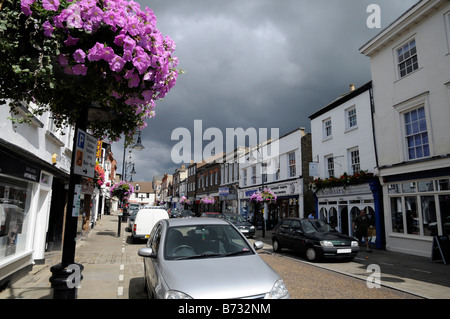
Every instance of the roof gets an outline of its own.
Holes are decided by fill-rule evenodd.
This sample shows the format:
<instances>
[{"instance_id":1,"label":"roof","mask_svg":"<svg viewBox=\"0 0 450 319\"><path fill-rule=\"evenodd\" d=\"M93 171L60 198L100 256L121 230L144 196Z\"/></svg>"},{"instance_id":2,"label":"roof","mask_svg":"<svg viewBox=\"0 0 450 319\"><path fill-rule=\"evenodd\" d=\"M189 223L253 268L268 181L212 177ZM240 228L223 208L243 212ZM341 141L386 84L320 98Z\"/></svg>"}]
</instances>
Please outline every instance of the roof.
<instances>
[{"instance_id":1,"label":"roof","mask_svg":"<svg viewBox=\"0 0 450 319\"><path fill-rule=\"evenodd\" d=\"M333 101L313 114L309 116L310 120L314 119L323 114L339 106L357 96L372 88L372 81L368 82L362 86L352 91L343 94Z\"/></svg>"},{"instance_id":2,"label":"roof","mask_svg":"<svg viewBox=\"0 0 450 319\"><path fill-rule=\"evenodd\" d=\"M134 182L130 182L133 186L135 189L135 193L152 193L154 192L152 184L152 182L141 181L138 181ZM136 185L139 185L140 189L138 190L136 190Z\"/></svg>"}]
</instances>

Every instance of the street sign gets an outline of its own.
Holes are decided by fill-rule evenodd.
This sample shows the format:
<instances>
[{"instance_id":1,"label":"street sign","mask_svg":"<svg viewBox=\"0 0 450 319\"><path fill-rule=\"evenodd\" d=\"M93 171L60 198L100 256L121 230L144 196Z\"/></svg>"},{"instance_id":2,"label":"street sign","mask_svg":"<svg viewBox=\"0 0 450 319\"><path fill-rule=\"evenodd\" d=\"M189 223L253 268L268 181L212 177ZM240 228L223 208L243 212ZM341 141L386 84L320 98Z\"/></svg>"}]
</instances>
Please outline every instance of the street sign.
<instances>
[{"instance_id":1,"label":"street sign","mask_svg":"<svg viewBox=\"0 0 450 319\"><path fill-rule=\"evenodd\" d=\"M89 134L82 130L78 129L77 134L76 152L75 157L74 173L79 175L92 178L94 177L96 158L97 143L97 139Z\"/></svg>"}]
</instances>

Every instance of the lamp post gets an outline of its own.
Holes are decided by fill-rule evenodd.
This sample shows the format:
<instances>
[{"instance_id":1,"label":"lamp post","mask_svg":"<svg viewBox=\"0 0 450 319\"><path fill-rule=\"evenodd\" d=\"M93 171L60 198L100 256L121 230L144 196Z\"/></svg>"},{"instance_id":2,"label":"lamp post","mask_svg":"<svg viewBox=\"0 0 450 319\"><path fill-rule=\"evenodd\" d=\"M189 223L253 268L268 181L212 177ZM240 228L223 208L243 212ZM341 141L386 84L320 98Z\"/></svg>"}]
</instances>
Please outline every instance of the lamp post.
<instances>
[{"instance_id":1,"label":"lamp post","mask_svg":"<svg viewBox=\"0 0 450 319\"><path fill-rule=\"evenodd\" d=\"M126 172L128 168L125 160L126 150L127 147L124 145L123 159L122 166L122 174L121 179L122 181L126 181ZM136 143L132 148L140 151L144 149L145 148L142 144L141 139L141 131L139 131L139 133L138 138ZM120 237L121 227L122 217L119 213L118 218L118 235L116 236ZM132 163L132 170L130 173L131 175L135 175L136 173L134 165L134 163L129 162L130 166ZM122 204L122 209L124 208L123 205L123 201ZM130 182L131 180L132 182L132 176L131 178ZM123 215L123 210L122 213Z\"/></svg>"},{"instance_id":2,"label":"lamp post","mask_svg":"<svg viewBox=\"0 0 450 319\"><path fill-rule=\"evenodd\" d=\"M260 152L259 148L261 147L257 145L256 150L261 157L261 187L263 191L264 189L264 185L266 176L265 175L263 171L264 165L264 161L263 152ZM265 232L266 228L265 215L268 210L268 206L267 202L264 201L263 207L262 222L262 237L265 238ZM252 155L248 156L248 160L254 161L258 160Z\"/></svg>"}]
</instances>

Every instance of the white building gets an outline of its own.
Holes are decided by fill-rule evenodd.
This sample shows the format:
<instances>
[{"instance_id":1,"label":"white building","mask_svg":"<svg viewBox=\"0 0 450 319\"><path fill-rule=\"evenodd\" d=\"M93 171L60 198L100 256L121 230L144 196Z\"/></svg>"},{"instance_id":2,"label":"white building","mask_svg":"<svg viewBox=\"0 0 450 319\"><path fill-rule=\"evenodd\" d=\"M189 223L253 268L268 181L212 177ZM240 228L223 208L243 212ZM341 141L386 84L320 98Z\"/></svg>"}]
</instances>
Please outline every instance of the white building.
<instances>
[{"instance_id":1,"label":"white building","mask_svg":"<svg viewBox=\"0 0 450 319\"><path fill-rule=\"evenodd\" d=\"M8 105L0 107L0 171L0 282L22 269L26 268L34 263L43 262L45 250L55 241L61 240L62 218L64 211L66 192L64 186L68 183L70 167L73 133L72 128L67 128L60 131L56 130L52 120L48 113L38 117L31 117L31 124L14 124L6 118L11 117ZM27 106L23 105L17 108L19 116L28 113Z\"/></svg>"},{"instance_id":2,"label":"white building","mask_svg":"<svg viewBox=\"0 0 450 319\"><path fill-rule=\"evenodd\" d=\"M241 214L245 215L254 216L254 206L250 201L250 197L256 192L265 188L270 189L278 198L275 205L269 205L268 210L263 213L269 228L275 225L281 219L287 217L303 217L305 214L304 199L305 187L307 189L309 179L308 170L304 164L310 162L311 134L306 134L303 128L299 128L283 136L276 140L264 142L255 147L250 147L248 151L241 155L239 162L239 203Z\"/></svg>"},{"instance_id":3,"label":"white building","mask_svg":"<svg viewBox=\"0 0 450 319\"><path fill-rule=\"evenodd\" d=\"M449 234L450 208L450 42L450 2L446 0L421 0L385 29L361 47L360 52L370 58L375 105L374 120L380 179L382 183L386 234L386 249L424 256L431 256L433 236Z\"/></svg>"},{"instance_id":4,"label":"white building","mask_svg":"<svg viewBox=\"0 0 450 319\"><path fill-rule=\"evenodd\" d=\"M378 174L377 167L372 120L372 83L369 82L355 90L354 84L350 86L350 91L342 95L309 117L311 121L313 166L317 169L309 174L321 180L316 180L314 189L317 200L316 211L320 219L325 219L337 228L342 233L353 235L352 222L363 208L371 221L371 227L369 232L370 240L378 248L382 248L383 230L382 208L379 201L380 190L377 180L374 176Z\"/></svg>"}]
</instances>

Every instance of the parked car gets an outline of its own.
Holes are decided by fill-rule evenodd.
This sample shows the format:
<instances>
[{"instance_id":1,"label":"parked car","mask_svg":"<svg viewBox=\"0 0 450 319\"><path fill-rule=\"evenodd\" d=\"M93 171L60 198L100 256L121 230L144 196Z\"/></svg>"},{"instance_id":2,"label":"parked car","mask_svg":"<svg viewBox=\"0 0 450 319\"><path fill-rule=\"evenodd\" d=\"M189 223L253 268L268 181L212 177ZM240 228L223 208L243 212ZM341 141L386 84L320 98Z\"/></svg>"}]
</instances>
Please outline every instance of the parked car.
<instances>
[{"instance_id":1,"label":"parked car","mask_svg":"<svg viewBox=\"0 0 450 319\"><path fill-rule=\"evenodd\" d=\"M165 209L157 208L145 208L139 210L135 218L134 225L132 231L132 238L134 243L139 239L145 239L149 238L151 232L155 224L162 219L169 219L169 215Z\"/></svg>"},{"instance_id":2,"label":"parked car","mask_svg":"<svg viewBox=\"0 0 450 319\"><path fill-rule=\"evenodd\" d=\"M138 254L144 258L145 286L150 297L165 299L182 299L186 298L211 299L263 298L289 298L289 294L283 281L273 269L261 259L255 250L263 247L263 242L255 242L253 247L234 225L224 220L215 218L181 218L175 219L162 220L155 225L145 248L139 249Z\"/></svg>"},{"instance_id":3,"label":"parked car","mask_svg":"<svg viewBox=\"0 0 450 319\"><path fill-rule=\"evenodd\" d=\"M344 234L341 234L324 221L319 219L310 219L288 218L283 220L273 229L272 237L273 249L277 252L284 248L300 251L306 253L306 258L310 261L316 261L322 258L342 258L351 261L357 255L359 248L357 239Z\"/></svg>"},{"instance_id":4,"label":"parked car","mask_svg":"<svg viewBox=\"0 0 450 319\"><path fill-rule=\"evenodd\" d=\"M222 214L217 212L205 212L201 214L201 217L205 217L216 218L221 217Z\"/></svg>"},{"instance_id":5,"label":"parked car","mask_svg":"<svg viewBox=\"0 0 450 319\"><path fill-rule=\"evenodd\" d=\"M180 216L180 217L185 218L190 218L195 217L195 215L192 211L188 210L182 210Z\"/></svg>"},{"instance_id":6,"label":"parked car","mask_svg":"<svg viewBox=\"0 0 450 319\"><path fill-rule=\"evenodd\" d=\"M173 209L169 209L169 214L170 218L177 218L181 216L181 211L177 208L171 208Z\"/></svg>"},{"instance_id":7,"label":"parked car","mask_svg":"<svg viewBox=\"0 0 450 319\"><path fill-rule=\"evenodd\" d=\"M131 232L134 226L135 219L138 212L138 210L134 210L136 211L133 211L130 215L128 219L128 228L130 232Z\"/></svg>"},{"instance_id":8,"label":"parked car","mask_svg":"<svg viewBox=\"0 0 450 319\"><path fill-rule=\"evenodd\" d=\"M242 216L237 214L230 214L224 213L221 217L230 222L234 224L244 235L250 237L248 238L252 238L255 234L255 227Z\"/></svg>"}]
</instances>

